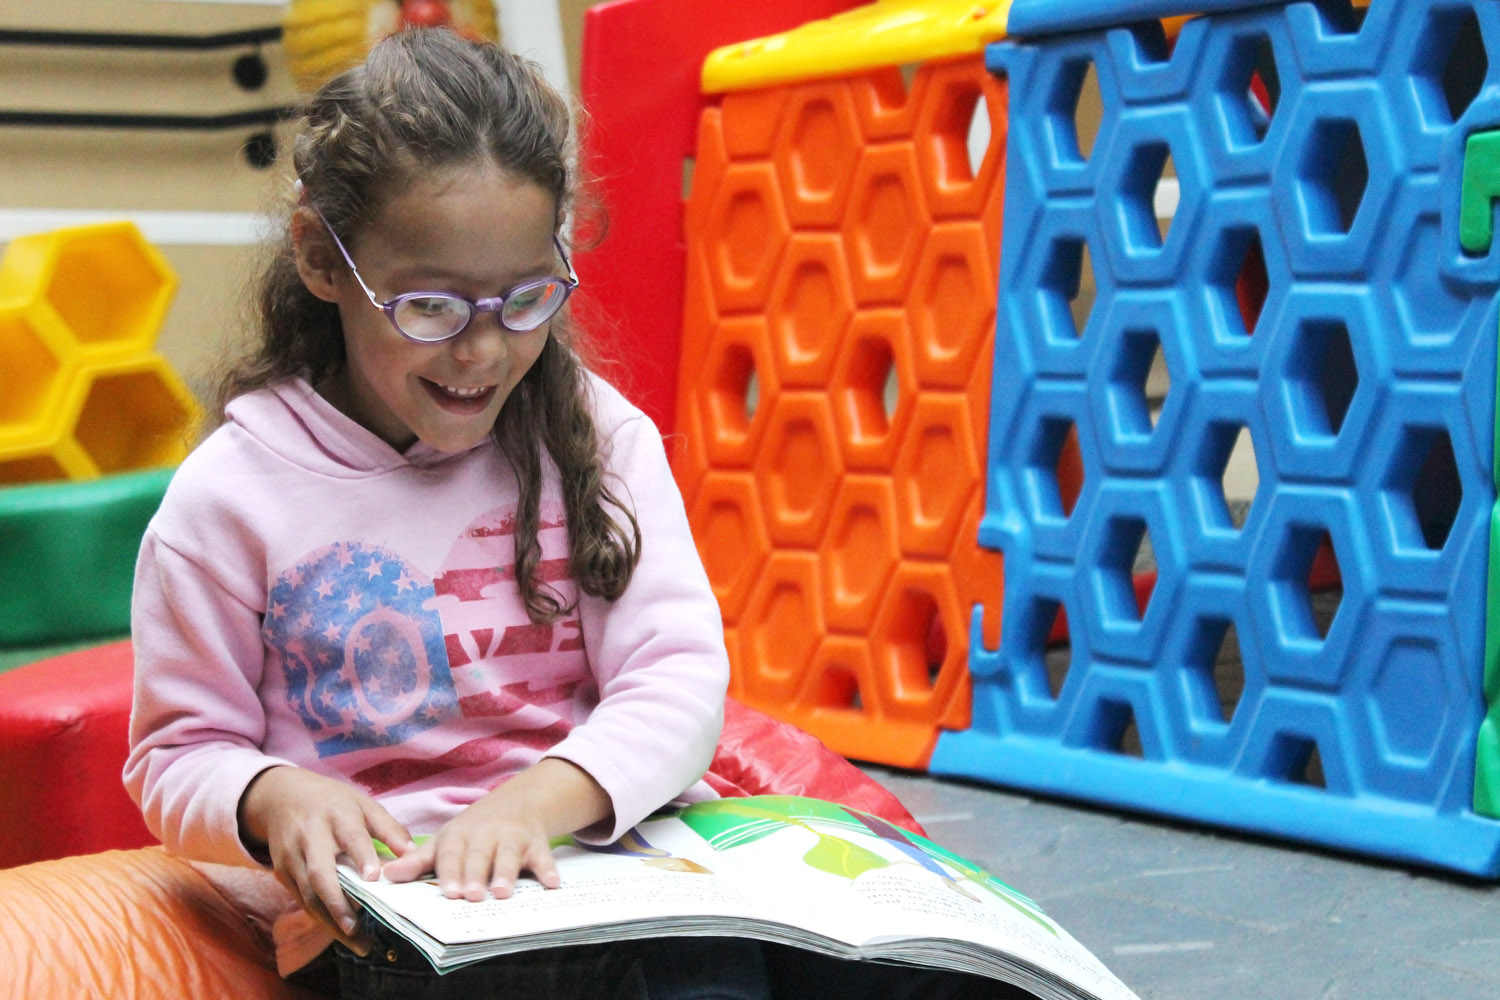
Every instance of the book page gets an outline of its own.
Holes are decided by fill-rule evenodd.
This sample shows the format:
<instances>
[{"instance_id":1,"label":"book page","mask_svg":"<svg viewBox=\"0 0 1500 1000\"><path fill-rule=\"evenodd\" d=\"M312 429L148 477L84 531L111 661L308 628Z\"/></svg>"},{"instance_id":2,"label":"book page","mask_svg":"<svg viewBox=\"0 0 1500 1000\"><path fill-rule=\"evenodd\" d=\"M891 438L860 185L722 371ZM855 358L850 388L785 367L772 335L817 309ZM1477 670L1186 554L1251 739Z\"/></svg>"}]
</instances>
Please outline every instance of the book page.
<instances>
[{"instance_id":1,"label":"book page","mask_svg":"<svg viewBox=\"0 0 1500 1000\"><path fill-rule=\"evenodd\" d=\"M940 950L952 958L980 947L1050 971L1101 997L1130 997L1130 992L1093 956L1027 898L973 864L924 838L853 811L821 808L807 800L777 801L776 796L700 804L683 813L683 820L706 834L722 859L732 859L739 870L758 879L772 909L798 911L800 925L828 937L860 944L868 954L916 954L922 949L892 948L892 942L941 940ZM704 823L704 813L719 813Z\"/></svg>"},{"instance_id":2,"label":"book page","mask_svg":"<svg viewBox=\"0 0 1500 1000\"><path fill-rule=\"evenodd\" d=\"M1019 968L1023 979L1074 981L1089 996L1125 1000L1133 995L1033 902L973 864L921 836L897 828L873 816L816 800L796 797L766 796L698 803L668 817L649 820L609 846L568 845L553 849L562 883L555 891L523 878L511 899L476 902L445 899L433 881L364 883L345 867L340 881L398 931L404 919L420 931L409 935L441 968L505 951L608 936L636 937L660 934L717 934L779 940L847 956L855 953L996 975Z\"/></svg>"}]
</instances>

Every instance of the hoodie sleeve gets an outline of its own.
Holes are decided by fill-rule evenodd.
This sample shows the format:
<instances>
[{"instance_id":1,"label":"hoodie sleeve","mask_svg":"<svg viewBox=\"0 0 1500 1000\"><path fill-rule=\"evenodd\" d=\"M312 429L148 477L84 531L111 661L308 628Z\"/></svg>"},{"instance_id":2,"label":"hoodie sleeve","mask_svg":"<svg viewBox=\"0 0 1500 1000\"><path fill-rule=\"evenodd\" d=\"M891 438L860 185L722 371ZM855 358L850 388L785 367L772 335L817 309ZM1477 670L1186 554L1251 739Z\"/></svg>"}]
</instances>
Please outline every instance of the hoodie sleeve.
<instances>
[{"instance_id":1,"label":"hoodie sleeve","mask_svg":"<svg viewBox=\"0 0 1500 1000\"><path fill-rule=\"evenodd\" d=\"M691 535L683 502L670 471L659 432L647 417L638 413L612 429L606 465L610 488L636 515L642 538L640 560L625 593L613 603L585 594L579 598L583 635L602 700L588 718L547 754L581 766L604 788L613 803L613 819L585 832L587 840L611 841L657 809L679 796L707 771L720 736L729 671L720 611Z\"/></svg>"},{"instance_id":2,"label":"hoodie sleeve","mask_svg":"<svg viewBox=\"0 0 1500 1000\"><path fill-rule=\"evenodd\" d=\"M265 755L258 749L265 735L265 717L257 692L264 661L259 613L229 591L213 574L165 544L154 531L148 531L138 560L132 610L135 675L128 755L123 777L127 790L142 810L147 826L169 850L200 861L245 865L259 864L239 838L237 811L240 798L252 778L266 768L289 762Z\"/></svg>"}]
</instances>

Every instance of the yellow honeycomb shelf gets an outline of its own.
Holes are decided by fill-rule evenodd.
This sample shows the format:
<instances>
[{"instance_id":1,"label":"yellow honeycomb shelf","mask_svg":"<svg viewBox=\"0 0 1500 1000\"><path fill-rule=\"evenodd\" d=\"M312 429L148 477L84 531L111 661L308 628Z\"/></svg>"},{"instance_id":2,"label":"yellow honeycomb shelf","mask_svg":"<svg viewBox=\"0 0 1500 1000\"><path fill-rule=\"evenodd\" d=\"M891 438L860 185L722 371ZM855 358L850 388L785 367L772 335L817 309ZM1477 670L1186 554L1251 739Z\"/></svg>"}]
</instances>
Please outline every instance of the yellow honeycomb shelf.
<instances>
[{"instance_id":1,"label":"yellow honeycomb shelf","mask_svg":"<svg viewBox=\"0 0 1500 1000\"><path fill-rule=\"evenodd\" d=\"M185 457L201 415L199 403L154 346L177 286L177 277L165 259L129 221L69 228L14 239L0 259L0 485L95 477L133 470L175 465Z\"/></svg>"}]
</instances>

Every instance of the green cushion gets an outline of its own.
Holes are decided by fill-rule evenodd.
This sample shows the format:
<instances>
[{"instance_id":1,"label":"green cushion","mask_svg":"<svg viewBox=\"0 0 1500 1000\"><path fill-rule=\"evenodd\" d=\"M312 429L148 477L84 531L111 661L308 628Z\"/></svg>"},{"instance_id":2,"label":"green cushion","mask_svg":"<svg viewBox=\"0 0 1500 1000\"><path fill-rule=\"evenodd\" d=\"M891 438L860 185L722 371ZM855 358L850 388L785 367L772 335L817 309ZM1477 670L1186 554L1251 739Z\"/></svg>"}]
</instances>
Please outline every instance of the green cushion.
<instances>
[{"instance_id":1,"label":"green cushion","mask_svg":"<svg viewBox=\"0 0 1500 1000\"><path fill-rule=\"evenodd\" d=\"M166 468L104 477L90 481L37 484L0 488L0 648L120 634L127 632L134 565L145 527L158 507L174 469Z\"/></svg>"}]
</instances>

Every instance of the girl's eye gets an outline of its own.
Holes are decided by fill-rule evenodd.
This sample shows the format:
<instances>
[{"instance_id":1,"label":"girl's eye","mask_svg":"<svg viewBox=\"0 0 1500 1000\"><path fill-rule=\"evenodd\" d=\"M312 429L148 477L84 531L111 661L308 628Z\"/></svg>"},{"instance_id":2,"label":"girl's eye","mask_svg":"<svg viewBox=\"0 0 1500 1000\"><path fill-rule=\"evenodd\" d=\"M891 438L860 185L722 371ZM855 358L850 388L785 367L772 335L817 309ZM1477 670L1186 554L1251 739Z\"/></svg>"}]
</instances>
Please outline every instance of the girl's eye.
<instances>
[{"instance_id":1,"label":"girl's eye","mask_svg":"<svg viewBox=\"0 0 1500 1000\"><path fill-rule=\"evenodd\" d=\"M529 288L523 289L508 298L506 304L511 310L519 311L528 309L536 305L546 294L545 286L536 286Z\"/></svg>"},{"instance_id":2,"label":"girl's eye","mask_svg":"<svg viewBox=\"0 0 1500 1000\"><path fill-rule=\"evenodd\" d=\"M422 317L436 317L451 313L455 308L454 300L443 297L432 296L413 299L407 301L406 306L415 315Z\"/></svg>"}]
</instances>

